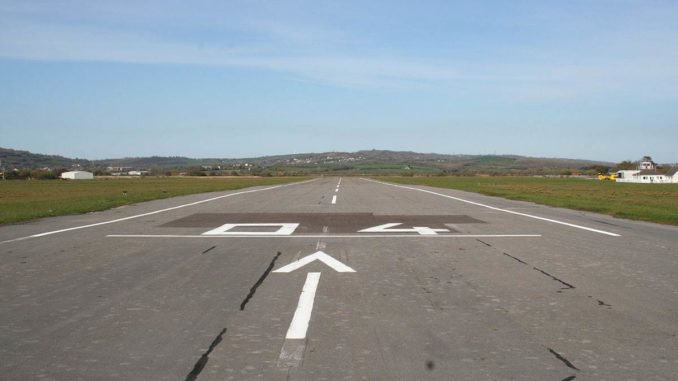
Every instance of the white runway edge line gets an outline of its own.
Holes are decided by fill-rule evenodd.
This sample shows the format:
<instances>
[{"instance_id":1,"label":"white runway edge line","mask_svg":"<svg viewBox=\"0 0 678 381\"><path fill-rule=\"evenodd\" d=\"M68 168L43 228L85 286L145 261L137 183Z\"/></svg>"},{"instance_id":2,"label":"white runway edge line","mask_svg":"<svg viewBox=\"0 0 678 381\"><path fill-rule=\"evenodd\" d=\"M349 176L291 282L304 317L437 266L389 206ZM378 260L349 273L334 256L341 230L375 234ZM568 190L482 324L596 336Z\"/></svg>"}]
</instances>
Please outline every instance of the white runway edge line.
<instances>
[{"instance_id":1,"label":"white runway edge line","mask_svg":"<svg viewBox=\"0 0 678 381\"><path fill-rule=\"evenodd\" d=\"M296 310L293 318L286 335L286 339L305 339L313 308L314 300L321 273L319 272L309 272L302 290Z\"/></svg>"},{"instance_id":2,"label":"white runway edge line","mask_svg":"<svg viewBox=\"0 0 678 381\"><path fill-rule=\"evenodd\" d=\"M365 178L361 178L364 180L384 185L400 188L422 192L431 194L470 204L498 211L535 219L572 227L597 233L615 237L619 237L622 235L614 233L565 222L547 218L509 210L495 207L471 201L448 195L427 190L418 188L392 184L374 180Z\"/></svg>"},{"instance_id":3,"label":"white runway edge line","mask_svg":"<svg viewBox=\"0 0 678 381\"><path fill-rule=\"evenodd\" d=\"M31 238L36 238L60 233L115 223L161 213L186 207L193 206L229 197L245 194L270 190L289 186L302 184L318 180L316 179L306 181L302 182L278 185L265 188L237 192L211 198L186 204L176 206L159 210L131 216L102 222L79 226L63 229L41 233L23 237L8 240L4 241L0 241L0 244L23 240Z\"/></svg>"}]
</instances>

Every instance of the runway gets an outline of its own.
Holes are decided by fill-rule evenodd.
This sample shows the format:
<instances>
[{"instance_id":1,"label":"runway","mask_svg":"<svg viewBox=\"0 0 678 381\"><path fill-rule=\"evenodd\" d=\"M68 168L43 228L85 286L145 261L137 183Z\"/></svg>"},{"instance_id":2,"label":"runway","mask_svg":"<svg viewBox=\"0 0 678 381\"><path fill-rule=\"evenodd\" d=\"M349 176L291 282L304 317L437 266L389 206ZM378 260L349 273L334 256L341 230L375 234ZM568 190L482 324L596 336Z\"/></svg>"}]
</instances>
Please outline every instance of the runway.
<instances>
[{"instance_id":1,"label":"runway","mask_svg":"<svg viewBox=\"0 0 678 381\"><path fill-rule=\"evenodd\" d=\"M60 217L0 227L0 378L8 380L44 379L49 380L481 380L672 380L678 372L678 228L520 202L453 190L388 184L369 179L325 177L306 182L165 199L86 215Z\"/></svg>"}]
</instances>

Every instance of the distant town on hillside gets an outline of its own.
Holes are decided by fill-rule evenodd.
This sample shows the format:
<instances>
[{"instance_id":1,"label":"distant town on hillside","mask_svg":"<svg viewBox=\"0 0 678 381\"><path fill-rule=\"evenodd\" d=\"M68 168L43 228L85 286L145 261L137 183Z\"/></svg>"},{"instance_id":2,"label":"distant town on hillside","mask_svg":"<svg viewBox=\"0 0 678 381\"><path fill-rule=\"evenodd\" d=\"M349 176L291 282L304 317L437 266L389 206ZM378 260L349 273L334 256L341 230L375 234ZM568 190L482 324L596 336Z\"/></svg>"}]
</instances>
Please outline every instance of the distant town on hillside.
<instances>
[{"instance_id":1,"label":"distant town on hillside","mask_svg":"<svg viewBox=\"0 0 678 381\"><path fill-rule=\"evenodd\" d=\"M538 158L513 155L481 155L421 153L407 151L365 150L354 152L338 152L306 153L248 158L212 158L162 157L158 156L95 160L40 154L0 147L0 164L6 178L57 178L61 172L72 170L88 170L99 176L159 175L210 176L252 176L327 174L356 175L379 175L383 174L404 175L556 175L560 176L583 175L593 175L619 170L636 168L637 163L630 161L615 163L601 161L555 158ZM671 165L657 165L658 170L669 169Z\"/></svg>"}]
</instances>

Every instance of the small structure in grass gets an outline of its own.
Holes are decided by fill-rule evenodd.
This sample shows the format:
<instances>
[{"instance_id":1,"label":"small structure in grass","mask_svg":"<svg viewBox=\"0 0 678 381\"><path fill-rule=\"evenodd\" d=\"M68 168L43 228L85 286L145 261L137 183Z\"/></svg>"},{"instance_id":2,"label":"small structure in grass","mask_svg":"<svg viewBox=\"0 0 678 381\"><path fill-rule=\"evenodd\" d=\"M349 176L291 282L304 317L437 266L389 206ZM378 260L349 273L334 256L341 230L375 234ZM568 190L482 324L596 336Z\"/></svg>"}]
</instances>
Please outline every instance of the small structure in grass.
<instances>
[{"instance_id":1,"label":"small structure in grass","mask_svg":"<svg viewBox=\"0 0 678 381\"><path fill-rule=\"evenodd\" d=\"M70 171L66 172L64 172L59 176L63 179L76 180L89 180L94 179L94 177L93 173L85 171Z\"/></svg>"}]
</instances>

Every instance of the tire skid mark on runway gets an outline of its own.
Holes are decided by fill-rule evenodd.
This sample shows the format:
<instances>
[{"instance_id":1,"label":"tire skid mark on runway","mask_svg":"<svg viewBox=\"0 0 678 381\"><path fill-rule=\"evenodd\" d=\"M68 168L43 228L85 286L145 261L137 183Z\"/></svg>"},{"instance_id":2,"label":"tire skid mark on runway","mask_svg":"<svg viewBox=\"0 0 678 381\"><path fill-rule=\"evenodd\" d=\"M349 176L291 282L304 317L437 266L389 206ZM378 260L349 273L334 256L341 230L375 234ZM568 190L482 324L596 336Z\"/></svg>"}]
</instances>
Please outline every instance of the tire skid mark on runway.
<instances>
[{"instance_id":1,"label":"tire skid mark on runway","mask_svg":"<svg viewBox=\"0 0 678 381\"><path fill-rule=\"evenodd\" d=\"M257 288L261 285L272 270L274 266L276 261L281 254L279 250L271 261L269 265L265 271L257 281L252 287L250 291L246 297L242 302L240 306L240 311L243 311L246 305L256 292Z\"/></svg>"}]
</instances>

